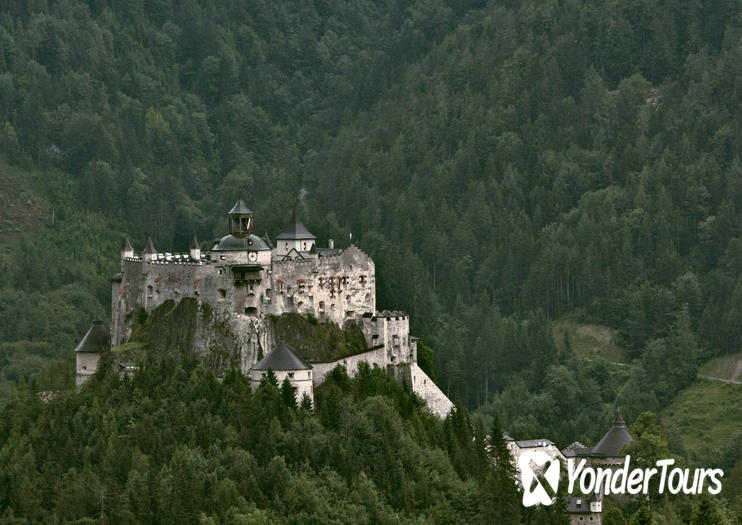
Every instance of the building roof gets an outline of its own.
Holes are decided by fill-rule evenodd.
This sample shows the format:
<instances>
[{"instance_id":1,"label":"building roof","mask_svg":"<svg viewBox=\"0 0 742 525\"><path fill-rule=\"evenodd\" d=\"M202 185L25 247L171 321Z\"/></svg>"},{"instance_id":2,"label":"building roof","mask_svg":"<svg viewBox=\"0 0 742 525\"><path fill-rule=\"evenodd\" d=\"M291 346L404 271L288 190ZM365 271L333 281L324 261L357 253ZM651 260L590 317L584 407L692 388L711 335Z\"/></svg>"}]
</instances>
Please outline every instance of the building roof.
<instances>
[{"instance_id":1,"label":"building roof","mask_svg":"<svg viewBox=\"0 0 742 525\"><path fill-rule=\"evenodd\" d=\"M84 353L102 353L110 348L110 337L108 329L101 320L96 320L75 349L75 352Z\"/></svg>"},{"instance_id":2,"label":"building roof","mask_svg":"<svg viewBox=\"0 0 742 525\"><path fill-rule=\"evenodd\" d=\"M321 257L325 257L338 255L342 253L342 249L338 248L316 248L316 253Z\"/></svg>"},{"instance_id":3,"label":"building roof","mask_svg":"<svg viewBox=\"0 0 742 525\"><path fill-rule=\"evenodd\" d=\"M588 497L568 496L566 499L566 511L571 514L580 514L584 513L588 514L592 512L590 508L590 503L594 501L601 501L599 494L592 494Z\"/></svg>"},{"instance_id":4,"label":"building roof","mask_svg":"<svg viewBox=\"0 0 742 525\"><path fill-rule=\"evenodd\" d=\"M574 442L562 450L562 454L566 457L574 457L589 456L591 453L591 449L583 444L579 442Z\"/></svg>"},{"instance_id":5,"label":"building roof","mask_svg":"<svg viewBox=\"0 0 742 525\"><path fill-rule=\"evenodd\" d=\"M630 443L633 439L619 411L614 420L611 428L591 451L593 455L598 455L608 457L618 457L622 448Z\"/></svg>"},{"instance_id":6,"label":"building roof","mask_svg":"<svg viewBox=\"0 0 742 525\"><path fill-rule=\"evenodd\" d=\"M296 215L295 210L292 214L292 218L290 222L276 238L278 240L292 240L317 239L314 235L306 229L306 228Z\"/></svg>"},{"instance_id":7,"label":"building roof","mask_svg":"<svg viewBox=\"0 0 742 525\"><path fill-rule=\"evenodd\" d=\"M236 237L230 234L222 237L212 249L212 251L245 251L249 250L254 251L270 250L266 243L256 235L251 234L244 237Z\"/></svg>"},{"instance_id":8,"label":"building roof","mask_svg":"<svg viewBox=\"0 0 742 525\"><path fill-rule=\"evenodd\" d=\"M517 445L521 448L533 448L549 446L553 446L555 444L551 440L545 439L533 439L531 440L526 440L516 441Z\"/></svg>"},{"instance_id":9,"label":"building roof","mask_svg":"<svg viewBox=\"0 0 742 525\"><path fill-rule=\"evenodd\" d=\"M196 236L194 235L193 241L190 247L192 249L200 249L200 244Z\"/></svg>"},{"instance_id":10,"label":"building roof","mask_svg":"<svg viewBox=\"0 0 742 525\"><path fill-rule=\"evenodd\" d=\"M266 244L269 248L273 248L273 244L267 232L265 232L264 237L263 235L262 239Z\"/></svg>"},{"instance_id":11,"label":"building roof","mask_svg":"<svg viewBox=\"0 0 742 525\"><path fill-rule=\"evenodd\" d=\"M252 214L253 212L247 207L242 199L239 199L228 213L229 214Z\"/></svg>"},{"instance_id":12,"label":"building roof","mask_svg":"<svg viewBox=\"0 0 742 525\"><path fill-rule=\"evenodd\" d=\"M122 273L120 272L116 274L115 274L111 277L111 281L114 282L121 282L122 280Z\"/></svg>"},{"instance_id":13,"label":"building roof","mask_svg":"<svg viewBox=\"0 0 742 525\"><path fill-rule=\"evenodd\" d=\"M282 340L275 349L251 368L254 370L266 370L270 369L277 371L307 370L312 368L296 356L286 345Z\"/></svg>"},{"instance_id":14,"label":"building roof","mask_svg":"<svg viewBox=\"0 0 742 525\"><path fill-rule=\"evenodd\" d=\"M144 251L145 254L156 254L157 252L156 248L155 248L152 240L150 236L149 238Z\"/></svg>"},{"instance_id":15,"label":"building roof","mask_svg":"<svg viewBox=\"0 0 742 525\"><path fill-rule=\"evenodd\" d=\"M129 237L126 237L123 242L121 251L124 252L129 251L133 252L133 248L128 238Z\"/></svg>"}]
</instances>

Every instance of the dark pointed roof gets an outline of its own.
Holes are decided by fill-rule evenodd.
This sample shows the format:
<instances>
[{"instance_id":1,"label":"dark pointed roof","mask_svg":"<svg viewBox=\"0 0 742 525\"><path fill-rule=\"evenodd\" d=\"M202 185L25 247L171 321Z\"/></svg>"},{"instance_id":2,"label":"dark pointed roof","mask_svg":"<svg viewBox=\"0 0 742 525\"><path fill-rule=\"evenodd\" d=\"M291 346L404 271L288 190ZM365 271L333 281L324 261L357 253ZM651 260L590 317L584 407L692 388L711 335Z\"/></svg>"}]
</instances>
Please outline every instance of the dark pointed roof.
<instances>
[{"instance_id":1,"label":"dark pointed roof","mask_svg":"<svg viewBox=\"0 0 742 525\"><path fill-rule=\"evenodd\" d=\"M630 443L633 439L619 411L616 415L611 428L591 451L593 455L598 455L608 457L618 457L622 448Z\"/></svg>"},{"instance_id":2,"label":"dark pointed roof","mask_svg":"<svg viewBox=\"0 0 742 525\"><path fill-rule=\"evenodd\" d=\"M127 251L132 251L133 253L133 248L128 238L129 237L126 237L122 245L122 249L121 250L122 252Z\"/></svg>"},{"instance_id":3,"label":"dark pointed roof","mask_svg":"<svg viewBox=\"0 0 742 525\"><path fill-rule=\"evenodd\" d=\"M108 329L101 320L96 320L75 349L75 352L86 353L102 353L110 348L110 337Z\"/></svg>"},{"instance_id":4,"label":"dark pointed roof","mask_svg":"<svg viewBox=\"0 0 742 525\"><path fill-rule=\"evenodd\" d=\"M144 251L145 254L156 254L157 252L156 248L155 248L152 240L150 236L149 238Z\"/></svg>"},{"instance_id":5,"label":"dark pointed roof","mask_svg":"<svg viewBox=\"0 0 742 525\"><path fill-rule=\"evenodd\" d=\"M276 238L278 240L282 240L286 239L291 240L316 239L316 237L310 232L307 229L299 219L294 211L292 214L292 218L290 222Z\"/></svg>"},{"instance_id":6,"label":"dark pointed roof","mask_svg":"<svg viewBox=\"0 0 742 525\"><path fill-rule=\"evenodd\" d=\"M191 246L189 247L192 249L200 249L200 244L196 236L194 235L193 241Z\"/></svg>"},{"instance_id":7,"label":"dark pointed roof","mask_svg":"<svg viewBox=\"0 0 742 525\"><path fill-rule=\"evenodd\" d=\"M275 371L307 370L312 368L298 358L286 345L282 340L273 351L251 368L254 370L266 370L271 369Z\"/></svg>"},{"instance_id":8,"label":"dark pointed roof","mask_svg":"<svg viewBox=\"0 0 742 525\"><path fill-rule=\"evenodd\" d=\"M228 213L229 214L249 214L253 213L245 204L243 200L239 199Z\"/></svg>"},{"instance_id":9,"label":"dark pointed roof","mask_svg":"<svg viewBox=\"0 0 742 525\"><path fill-rule=\"evenodd\" d=\"M268 247L273 248L273 244L270 238L268 233L266 232L262 238L262 239L266 244Z\"/></svg>"},{"instance_id":10,"label":"dark pointed roof","mask_svg":"<svg viewBox=\"0 0 742 525\"><path fill-rule=\"evenodd\" d=\"M257 251L268 250L270 249L264 241L257 236L252 234L245 237L236 237L232 235L227 235L221 238L212 249L212 251Z\"/></svg>"}]
</instances>

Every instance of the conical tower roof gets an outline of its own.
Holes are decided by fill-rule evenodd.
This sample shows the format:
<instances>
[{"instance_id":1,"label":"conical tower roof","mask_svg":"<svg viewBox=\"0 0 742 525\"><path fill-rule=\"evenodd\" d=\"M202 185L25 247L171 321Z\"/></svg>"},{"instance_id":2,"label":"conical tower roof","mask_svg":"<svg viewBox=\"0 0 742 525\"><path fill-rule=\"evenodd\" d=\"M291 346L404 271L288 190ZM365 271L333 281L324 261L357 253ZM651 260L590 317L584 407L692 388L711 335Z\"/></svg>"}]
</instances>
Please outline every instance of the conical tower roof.
<instances>
[{"instance_id":1,"label":"conical tower roof","mask_svg":"<svg viewBox=\"0 0 742 525\"><path fill-rule=\"evenodd\" d=\"M121 251L124 252L129 251L133 252L133 248L128 237L126 237L122 245Z\"/></svg>"},{"instance_id":2,"label":"conical tower roof","mask_svg":"<svg viewBox=\"0 0 742 525\"><path fill-rule=\"evenodd\" d=\"M155 248L152 240L150 236L149 238L144 251L145 254L156 254L157 252L156 248Z\"/></svg>"},{"instance_id":3,"label":"conical tower roof","mask_svg":"<svg viewBox=\"0 0 742 525\"><path fill-rule=\"evenodd\" d=\"M194 237L192 243L190 247L192 249L200 249L200 244L196 236L194 234Z\"/></svg>"},{"instance_id":4,"label":"conical tower roof","mask_svg":"<svg viewBox=\"0 0 742 525\"><path fill-rule=\"evenodd\" d=\"M294 354L286 345L282 340L273 351L251 368L254 370L266 370L271 369L275 371L307 370L313 368L305 363Z\"/></svg>"},{"instance_id":5,"label":"conical tower roof","mask_svg":"<svg viewBox=\"0 0 742 525\"><path fill-rule=\"evenodd\" d=\"M619 411L618 411L614 420L611 428L591 451L592 454L608 457L618 457L623 447L629 444L633 439L627 428L626 424Z\"/></svg>"},{"instance_id":6,"label":"conical tower roof","mask_svg":"<svg viewBox=\"0 0 742 525\"><path fill-rule=\"evenodd\" d=\"M101 353L108 350L110 347L110 337L108 329L101 320L96 320L75 349L75 352L86 353Z\"/></svg>"},{"instance_id":7,"label":"conical tower roof","mask_svg":"<svg viewBox=\"0 0 742 525\"><path fill-rule=\"evenodd\" d=\"M239 199L228 213L231 214L249 214L253 213L246 205L242 199Z\"/></svg>"},{"instance_id":8,"label":"conical tower roof","mask_svg":"<svg viewBox=\"0 0 742 525\"><path fill-rule=\"evenodd\" d=\"M278 240L302 240L317 239L311 232L310 233L297 216L295 211L293 211L291 221L276 238Z\"/></svg>"}]
</instances>

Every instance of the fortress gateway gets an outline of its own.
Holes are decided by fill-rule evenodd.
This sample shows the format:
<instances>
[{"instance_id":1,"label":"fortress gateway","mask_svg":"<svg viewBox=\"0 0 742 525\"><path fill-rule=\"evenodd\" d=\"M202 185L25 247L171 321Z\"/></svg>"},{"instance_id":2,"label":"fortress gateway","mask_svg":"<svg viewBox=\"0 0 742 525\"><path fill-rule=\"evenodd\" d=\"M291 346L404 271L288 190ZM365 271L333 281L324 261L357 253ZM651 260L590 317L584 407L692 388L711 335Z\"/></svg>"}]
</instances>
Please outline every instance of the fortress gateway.
<instances>
[{"instance_id":1,"label":"fortress gateway","mask_svg":"<svg viewBox=\"0 0 742 525\"><path fill-rule=\"evenodd\" d=\"M136 253L127 239L121 252L121 273L112 277L112 304L111 345L117 346L128 342L140 311L152 312L167 301L195 300L199 309L208 308L209 318L198 314L192 346L203 354L222 343L221 334L228 332L233 361L238 359L241 370L257 381L269 367L281 380L286 377L295 382L297 396L306 392L311 398L313 390L336 365L343 364L352 376L362 361L378 366L409 384L412 390L423 399L434 414L444 418L452 404L417 364L416 339L409 334L409 317L401 311L376 311L375 266L369 255L352 245L345 249L335 248L331 239L326 247L318 247L316 239L295 216L273 245L267 235L262 238L253 234L253 213L240 199L229 212L229 234L214 242L211 249L202 251L200 243L195 239L188 253L159 253L150 239L142 253ZM327 362L305 362L297 358L276 335L272 320L284 314L297 314L332 323L341 328L354 327L362 332L367 347L358 353ZM82 344L78 347L78 382L82 383L94 366Z\"/></svg>"}]
</instances>

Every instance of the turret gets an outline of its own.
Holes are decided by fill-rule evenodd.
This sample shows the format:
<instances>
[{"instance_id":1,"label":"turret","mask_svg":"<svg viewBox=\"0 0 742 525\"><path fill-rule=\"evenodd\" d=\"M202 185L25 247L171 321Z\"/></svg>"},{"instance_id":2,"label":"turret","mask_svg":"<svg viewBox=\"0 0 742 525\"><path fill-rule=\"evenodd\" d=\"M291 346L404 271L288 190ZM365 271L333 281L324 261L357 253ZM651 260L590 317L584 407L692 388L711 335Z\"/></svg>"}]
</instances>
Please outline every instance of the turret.
<instances>
[{"instance_id":1,"label":"turret","mask_svg":"<svg viewBox=\"0 0 742 525\"><path fill-rule=\"evenodd\" d=\"M229 219L229 228L230 234L236 237L244 237L252 233L253 225L253 212L247 207L242 199L239 199L228 213Z\"/></svg>"},{"instance_id":2,"label":"turret","mask_svg":"<svg viewBox=\"0 0 742 525\"><path fill-rule=\"evenodd\" d=\"M250 379L252 387L256 389L269 370L274 373L280 386L287 378L294 391L294 396L297 403L301 403L302 399L305 394L309 397L310 401L314 402L313 391L312 366L299 359L286 345L284 341L280 341L275 349L251 368Z\"/></svg>"},{"instance_id":3,"label":"turret","mask_svg":"<svg viewBox=\"0 0 742 525\"><path fill-rule=\"evenodd\" d=\"M78 389L97 371L98 363L100 358L103 353L110 349L110 335L107 327L100 320L96 320L75 349L76 357L76 385Z\"/></svg>"},{"instance_id":4,"label":"turret","mask_svg":"<svg viewBox=\"0 0 742 525\"><path fill-rule=\"evenodd\" d=\"M157 260L157 251L150 236L146 245L145 249L143 253L143 258L145 262L151 262Z\"/></svg>"},{"instance_id":5,"label":"turret","mask_svg":"<svg viewBox=\"0 0 742 525\"><path fill-rule=\"evenodd\" d=\"M276 255L281 256L286 255L293 249L299 252L310 252L314 246L317 238L310 232L307 229L293 211L291 220L282 233L276 237Z\"/></svg>"},{"instance_id":6,"label":"turret","mask_svg":"<svg viewBox=\"0 0 742 525\"><path fill-rule=\"evenodd\" d=\"M191 259L198 261L200 260L201 253L201 249L199 241L198 241L196 236L194 236L193 242L190 248L190 255Z\"/></svg>"},{"instance_id":7,"label":"turret","mask_svg":"<svg viewBox=\"0 0 742 525\"><path fill-rule=\"evenodd\" d=\"M132 246L127 236L124 241L121 251L121 259L130 258L134 256L134 251Z\"/></svg>"}]
</instances>

